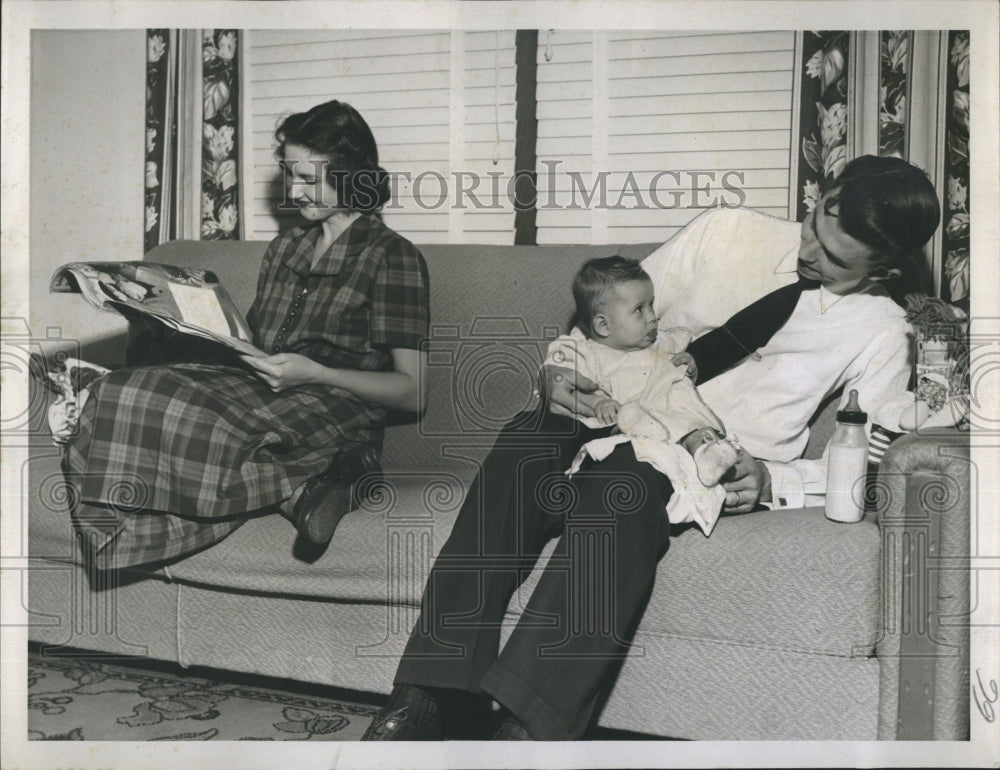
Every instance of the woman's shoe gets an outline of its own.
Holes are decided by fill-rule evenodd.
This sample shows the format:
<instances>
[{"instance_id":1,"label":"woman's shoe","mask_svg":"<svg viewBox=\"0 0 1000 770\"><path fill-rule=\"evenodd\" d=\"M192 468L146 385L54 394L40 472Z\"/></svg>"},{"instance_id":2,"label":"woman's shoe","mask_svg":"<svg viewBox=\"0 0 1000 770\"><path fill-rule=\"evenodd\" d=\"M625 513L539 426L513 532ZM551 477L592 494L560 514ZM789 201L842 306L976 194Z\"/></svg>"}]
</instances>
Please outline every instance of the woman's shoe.
<instances>
[{"instance_id":1,"label":"woman's shoe","mask_svg":"<svg viewBox=\"0 0 1000 770\"><path fill-rule=\"evenodd\" d=\"M361 738L362 741L406 741L443 740L444 732L440 710L437 702L428 692L414 686L400 685L394 688L386 705L369 726Z\"/></svg>"},{"instance_id":2,"label":"woman's shoe","mask_svg":"<svg viewBox=\"0 0 1000 770\"><path fill-rule=\"evenodd\" d=\"M293 518L298 532L312 544L322 546L330 541L342 518L352 510L352 485L362 475L378 468L377 456L370 446L345 451L337 455L325 472L308 480L293 507Z\"/></svg>"}]
</instances>

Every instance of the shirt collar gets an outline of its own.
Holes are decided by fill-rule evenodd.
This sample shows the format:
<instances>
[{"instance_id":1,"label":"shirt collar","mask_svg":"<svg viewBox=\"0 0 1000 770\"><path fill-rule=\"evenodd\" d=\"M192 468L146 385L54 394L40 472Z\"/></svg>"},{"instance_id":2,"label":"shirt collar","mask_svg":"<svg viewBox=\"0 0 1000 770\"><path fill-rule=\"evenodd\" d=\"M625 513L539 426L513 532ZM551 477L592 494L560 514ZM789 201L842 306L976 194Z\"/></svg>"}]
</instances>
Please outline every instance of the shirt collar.
<instances>
[{"instance_id":1,"label":"shirt collar","mask_svg":"<svg viewBox=\"0 0 1000 770\"><path fill-rule=\"evenodd\" d=\"M301 276L318 275L336 275L342 270L347 258L359 254L373 238L382 225L376 216L362 214L349 225L337 238L317 261L315 265L311 264L315 246L322 234L322 226L317 224L306 230L296 247L286 260L288 267Z\"/></svg>"}]
</instances>

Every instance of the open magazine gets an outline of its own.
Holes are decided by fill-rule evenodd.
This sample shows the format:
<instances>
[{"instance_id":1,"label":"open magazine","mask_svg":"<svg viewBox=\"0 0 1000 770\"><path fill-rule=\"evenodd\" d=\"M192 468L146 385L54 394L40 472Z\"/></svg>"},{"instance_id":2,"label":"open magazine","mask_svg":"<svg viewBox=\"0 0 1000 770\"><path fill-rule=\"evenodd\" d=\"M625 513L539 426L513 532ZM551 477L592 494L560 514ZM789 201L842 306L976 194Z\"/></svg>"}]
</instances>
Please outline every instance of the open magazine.
<instances>
[{"instance_id":1,"label":"open magazine","mask_svg":"<svg viewBox=\"0 0 1000 770\"><path fill-rule=\"evenodd\" d=\"M215 275L208 271L147 262L77 262L61 266L52 277L49 291L81 293L88 302L100 309L128 315L126 308L146 315L178 332L218 342L243 354L262 357L266 354L251 343L252 335L248 325Z\"/></svg>"}]
</instances>

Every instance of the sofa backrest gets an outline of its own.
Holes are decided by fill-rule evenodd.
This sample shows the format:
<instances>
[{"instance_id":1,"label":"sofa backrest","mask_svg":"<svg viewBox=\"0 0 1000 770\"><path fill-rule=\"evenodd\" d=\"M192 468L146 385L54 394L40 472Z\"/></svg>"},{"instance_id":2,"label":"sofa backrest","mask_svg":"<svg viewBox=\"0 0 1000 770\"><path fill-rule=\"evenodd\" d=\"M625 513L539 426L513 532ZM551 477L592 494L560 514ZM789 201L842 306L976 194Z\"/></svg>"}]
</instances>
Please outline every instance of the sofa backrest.
<instances>
[{"instance_id":1,"label":"sofa backrest","mask_svg":"<svg viewBox=\"0 0 1000 770\"><path fill-rule=\"evenodd\" d=\"M431 333L426 343L429 371L428 409L420 421L402 416L394 420L386 433L385 461L388 468L420 470L445 465L473 472L476 461L486 454L499 427L536 404L537 374L549 340L567 330L572 318L573 304L570 289L572 277L584 260L616 253L641 260L659 244L522 246L432 244L420 247L428 265L431 287ZM268 243L261 241L175 241L161 245L145 256L148 261L199 267L215 272L240 310L246 312L254 297L258 268ZM806 456L818 456L829 434L830 414L825 413L813 432Z\"/></svg>"}]
</instances>

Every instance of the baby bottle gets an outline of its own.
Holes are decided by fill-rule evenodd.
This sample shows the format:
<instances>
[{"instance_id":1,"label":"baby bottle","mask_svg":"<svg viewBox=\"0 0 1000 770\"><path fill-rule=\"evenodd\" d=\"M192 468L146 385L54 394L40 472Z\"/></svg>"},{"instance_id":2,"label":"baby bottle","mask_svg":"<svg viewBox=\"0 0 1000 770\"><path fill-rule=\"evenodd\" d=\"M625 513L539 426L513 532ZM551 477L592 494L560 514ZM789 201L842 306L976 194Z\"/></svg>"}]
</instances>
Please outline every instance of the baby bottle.
<instances>
[{"instance_id":1,"label":"baby bottle","mask_svg":"<svg viewBox=\"0 0 1000 770\"><path fill-rule=\"evenodd\" d=\"M867 468L868 440L865 428L869 416L860 409L857 390L850 390L848 403L844 409L837 412L837 426L830 443L829 452L825 514L828 519L840 522L857 522L862 519L864 508L864 486Z\"/></svg>"}]
</instances>

